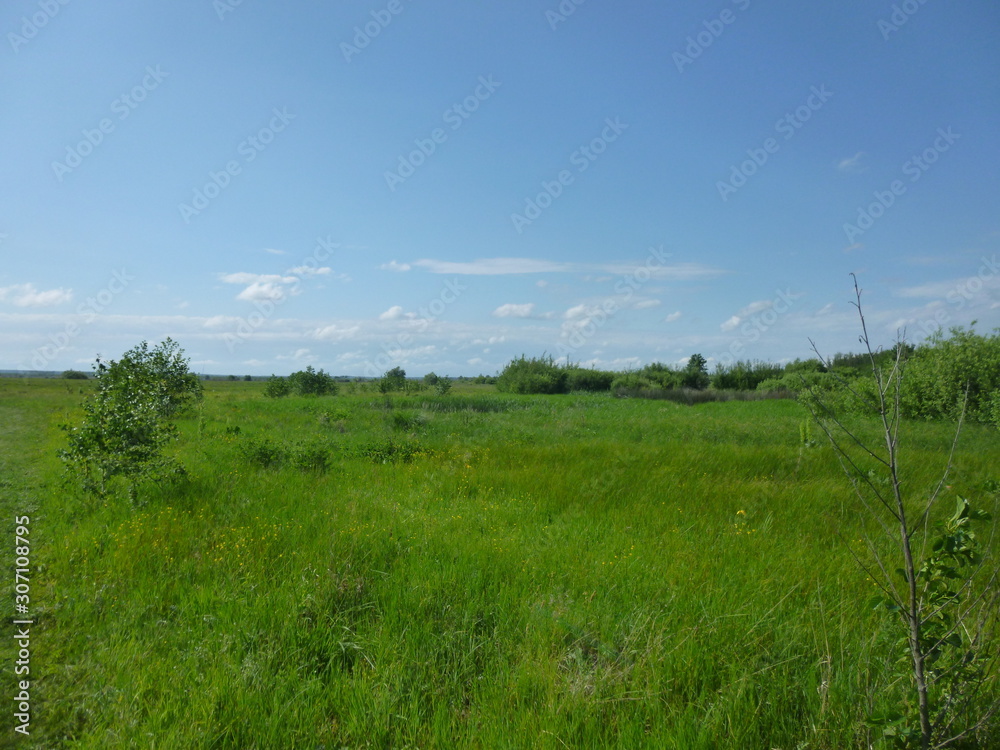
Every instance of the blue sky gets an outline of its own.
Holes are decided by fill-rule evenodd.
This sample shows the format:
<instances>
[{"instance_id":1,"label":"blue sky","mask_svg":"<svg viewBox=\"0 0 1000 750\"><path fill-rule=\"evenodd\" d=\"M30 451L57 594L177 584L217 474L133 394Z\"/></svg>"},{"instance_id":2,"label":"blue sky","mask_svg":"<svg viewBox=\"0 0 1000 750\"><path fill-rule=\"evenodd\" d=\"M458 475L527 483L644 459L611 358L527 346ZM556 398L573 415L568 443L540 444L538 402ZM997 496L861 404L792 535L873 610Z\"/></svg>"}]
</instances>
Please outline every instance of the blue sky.
<instances>
[{"instance_id":1,"label":"blue sky","mask_svg":"<svg viewBox=\"0 0 1000 750\"><path fill-rule=\"evenodd\" d=\"M10 0L0 11L0 369L88 369L97 355L114 358L142 340L178 339L200 373L286 374L310 364L336 374L374 375L398 365L413 375L495 373L514 356L543 354L615 370L702 353L711 362L809 357L811 337L825 354L859 349L850 272L860 277L872 337L888 345L900 329L917 342L939 325L1000 326L1000 7L990 0L813 3L724 0L678 4L597 0L474 3L391 0L271 4L255 0L183 0L149 3Z\"/></svg>"}]
</instances>

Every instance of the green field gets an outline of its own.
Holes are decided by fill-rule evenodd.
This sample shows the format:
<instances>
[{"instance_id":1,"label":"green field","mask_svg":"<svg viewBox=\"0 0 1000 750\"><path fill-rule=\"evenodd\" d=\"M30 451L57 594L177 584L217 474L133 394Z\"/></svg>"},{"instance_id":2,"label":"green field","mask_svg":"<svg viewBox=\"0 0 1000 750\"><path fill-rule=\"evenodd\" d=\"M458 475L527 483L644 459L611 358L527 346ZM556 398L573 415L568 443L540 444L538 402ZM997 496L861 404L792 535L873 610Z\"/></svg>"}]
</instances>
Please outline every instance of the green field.
<instances>
[{"instance_id":1,"label":"green field","mask_svg":"<svg viewBox=\"0 0 1000 750\"><path fill-rule=\"evenodd\" d=\"M0 379L0 470L8 571L13 568L14 516L31 516L32 718L30 738L14 734L8 711L3 737L16 747L65 748L700 748L867 748L879 732L865 726L868 716L898 704L905 686L894 677L898 624L868 603L876 588L854 560L862 515L830 446L803 442L804 408L791 400L683 404L599 396L505 396L486 386L457 386L449 396L354 393L330 397L265 399L262 383L210 382L195 412L176 420L182 435L170 448L189 472L186 481L141 489L137 499L91 500L65 481L57 450L66 444L60 423L79 422L85 381ZM956 492L992 510L997 498L982 488L1000 476L1000 445L996 428L969 424L963 431L944 505L951 509ZM945 465L954 425L904 423L902 470L912 498L925 497ZM2 653L6 696L15 686L9 639ZM12 575L7 575L3 597L13 602Z\"/></svg>"}]
</instances>

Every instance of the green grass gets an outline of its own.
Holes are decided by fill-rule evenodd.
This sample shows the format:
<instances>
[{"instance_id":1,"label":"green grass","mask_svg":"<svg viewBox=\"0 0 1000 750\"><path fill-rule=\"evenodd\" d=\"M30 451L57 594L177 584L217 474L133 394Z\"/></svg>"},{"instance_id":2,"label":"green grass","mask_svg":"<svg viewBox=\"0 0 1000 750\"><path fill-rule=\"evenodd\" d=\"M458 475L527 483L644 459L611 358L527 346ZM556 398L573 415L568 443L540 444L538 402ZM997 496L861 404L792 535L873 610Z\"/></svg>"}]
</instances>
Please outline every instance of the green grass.
<instances>
[{"instance_id":1,"label":"green grass","mask_svg":"<svg viewBox=\"0 0 1000 750\"><path fill-rule=\"evenodd\" d=\"M0 380L0 446L4 514L32 516L33 733L24 745L51 748L607 748L865 748L874 737L864 723L871 711L891 703L892 622L867 604L875 590L849 554L859 532L859 514L830 447L800 448L804 410L793 401L725 402L692 406L596 396L512 397L479 386L447 396L354 394L335 397L264 399L262 383L209 382L203 406L178 422L182 438L171 448L190 473L186 482L142 488L137 506L124 499L95 502L62 482L59 423L80 419L78 382ZM992 505L980 489L1000 464L996 430L968 425L956 458L953 489ZM916 497L935 482L951 441L951 426L907 424L906 480ZM256 445L279 457L260 462ZM8 687L14 680L4 651Z\"/></svg>"}]
</instances>

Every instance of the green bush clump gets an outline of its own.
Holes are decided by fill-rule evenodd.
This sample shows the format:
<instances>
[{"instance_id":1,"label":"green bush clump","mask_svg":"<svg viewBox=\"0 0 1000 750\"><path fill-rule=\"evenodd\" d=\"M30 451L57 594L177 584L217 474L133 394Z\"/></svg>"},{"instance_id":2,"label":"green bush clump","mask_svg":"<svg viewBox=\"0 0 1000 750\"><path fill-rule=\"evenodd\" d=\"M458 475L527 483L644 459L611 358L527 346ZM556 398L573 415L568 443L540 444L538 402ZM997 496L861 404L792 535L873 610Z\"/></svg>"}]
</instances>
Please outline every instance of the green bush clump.
<instances>
[{"instance_id":1,"label":"green bush clump","mask_svg":"<svg viewBox=\"0 0 1000 750\"><path fill-rule=\"evenodd\" d=\"M167 420L202 398L202 386L196 375L189 372L188 362L177 343L168 338L153 350L145 341L127 352L118 360L96 361L95 370L97 389L83 403L85 418L80 426L62 425L69 434L67 448L59 451L69 473L76 477L86 491L101 496L109 494L113 480L120 478L129 481L128 494L135 499L137 482L148 479L159 480L184 473L183 467L171 458L163 455L164 446L177 436L176 427Z\"/></svg>"},{"instance_id":2,"label":"green bush clump","mask_svg":"<svg viewBox=\"0 0 1000 750\"><path fill-rule=\"evenodd\" d=\"M555 394L568 392L568 375L566 369L557 365L551 355L528 359L523 355L518 359L513 360L507 364L497 379L496 386L498 391L505 393L526 394Z\"/></svg>"},{"instance_id":3,"label":"green bush clump","mask_svg":"<svg viewBox=\"0 0 1000 750\"><path fill-rule=\"evenodd\" d=\"M305 370L292 373L287 379L272 375L265 387L265 396L276 398L292 394L303 396L312 396L333 395L337 394L337 386L333 377L321 369L317 371L310 365Z\"/></svg>"},{"instance_id":4,"label":"green bush clump","mask_svg":"<svg viewBox=\"0 0 1000 750\"><path fill-rule=\"evenodd\" d=\"M567 370L567 387L570 392L578 391L591 392L598 392L609 391L616 376L614 372L596 370L570 366Z\"/></svg>"},{"instance_id":5,"label":"green bush clump","mask_svg":"<svg viewBox=\"0 0 1000 750\"><path fill-rule=\"evenodd\" d=\"M765 362L753 361L738 361L728 365L718 365L712 377L712 386L718 390L750 391L756 389L760 383L766 380L781 377L786 370L780 366Z\"/></svg>"},{"instance_id":6,"label":"green bush clump","mask_svg":"<svg viewBox=\"0 0 1000 750\"><path fill-rule=\"evenodd\" d=\"M390 439L386 440L375 441L364 444L355 449L355 455L370 459L375 463L409 463L416 456L424 451L418 444Z\"/></svg>"}]
</instances>

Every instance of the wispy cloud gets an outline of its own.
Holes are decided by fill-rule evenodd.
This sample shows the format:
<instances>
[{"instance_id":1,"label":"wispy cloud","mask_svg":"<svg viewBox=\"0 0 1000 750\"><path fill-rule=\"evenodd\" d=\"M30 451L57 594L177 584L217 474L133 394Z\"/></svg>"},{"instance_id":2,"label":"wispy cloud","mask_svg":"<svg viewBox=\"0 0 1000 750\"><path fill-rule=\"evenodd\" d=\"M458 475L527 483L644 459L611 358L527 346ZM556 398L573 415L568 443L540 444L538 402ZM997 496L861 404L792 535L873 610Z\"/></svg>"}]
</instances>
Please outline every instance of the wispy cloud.
<instances>
[{"instance_id":1,"label":"wispy cloud","mask_svg":"<svg viewBox=\"0 0 1000 750\"><path fill-rule=\"evenodd\" d=\"M403 307L396 305L391 307L379 315L379 320L396 320L403 316Z\"/></svg>"},{"instance_id":2,"label":"wispy cloud","mask_svg":"<svg viewBox=\"0 0 1000 750\"><path fill-rule=\"evenodd\" d=\"M278 255L284 255L288 253L283 250L271 248L264 248L264 252L271 254Z\"/></svg>"},{"instance_id":3,"label":"wispy cloud","mask_svg":"<svg viewBox=\"0 0 1000 750\"><path fill-rule=\"evenodd\" d=\"M640 270L651 278L661 280L690 280L710 278L729 273L724 270L692 262L669 265L649 265L637 262L633 263L595 264L559 262L540 259L499 257L482 259L466 262L456 262L428 259L417 260L413 264L435 274L476 275L505 275L547 273L594 273L611 274L616 277L635 273Z\"/></svg>"},{"instance_id":4,"label":"wispy cloud","mask_svg":"<svg viewBox=\"0 0 1000 750\"><path fill-rule=\"evenodd\" d=\"M9 302L18 307L45 307L54 306L72 301L73 293L71 289L60 288L47 290L38 290L33 283L25 283L0 288L0 301Z\"/></svg>"},{"instance_id":5,"label":"wispy cloud","mask_svg":"<svg viewBox=\"0 0 1000 750\"><path fill-rule=\"evenodd\" d=\"M553 272L563 272L573 270L572 264L560 263L538 259L524 258L500 258L477 259L469 262L455 262L427 259L416 260L414 264L432 273L443 274L472 275L499 275L522 274Z\"/></svg>"},{"instance_id":6,"label":"wispy cloud","mask_svg":"<svg viewBox=\"0 0 1000 750\"><path fill-rule=\"evenodd\" d=\"M535 306L534 303L519 304L507 303L496 308L492 314L494 317L503 318L509 317L524 318L531 316Z\"/></svg>"},{"instance_id":7,"label":"wispy cloud","mask_svg":"<svg viewBox=\"0 0 1000 750\"><path fill-rule=\"evenodd\" d=\"M667 316L664 321L668 323L674 322L679 319L682 315L681 311L675 311Z\"/></svg>"},{"instance_id":8,"label":"wispy cloud","mask_svg":"<svg viewBox=\"0 0 1000 750\"><path fill-rule=\"evenodd\" d=\"M647 309L660 306L662 304L660 300L652 299L647 299L635 303L635 309Z\"/></svg>"},{"instance_id":9,"label":"wispy cloud","mask_svg":"<svg viewBox=\"0 0 1000 750\"><path fill-rule=\"evenodd\" d=\"M740 325L746 317L747 317L771 308L774 304L772 300L761 300L752 302L720 325L720 329L725 332L733 330Z\"/></svg>"},{"instance_id":10,"label":"wispy cloud","mask_svg":"<svg viewBox=\"0 0 1000 750\"><path fill-rule=\"evenodd\" d=\"M299 266L287 270L287 272L296 276L303 277L303 276L324 275L330 274L333 270L329 267L323 267L315 268L308 266Z\"/></svg>"},{"instance_id":11,"label":"wispy cloud","mask_svg":"<svg viewBox=\"0 0 1000 750\"><path fill-rule=\"evenodd\" d=\"M410 264L397 262L396 260L393 260L388 263L384 263L380 265L380 269L396 272L405 272L411 270Z\"/></svg>"},{"instance_id":12,"label":"wispy cloud","mask_svg":"<svg viewBox=\"0 0 1000 750\"><path fill-rule=\"evenodd\" d=\"M865 152L858 152L852 157L846 158L839 161L836 166L839 171L850 173L859 173L864 171L868 168L862 164L863 159Z\"/></svg>"}]
</instances>

